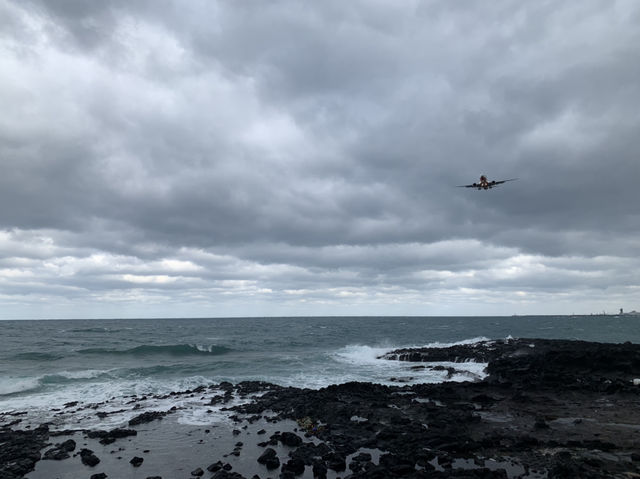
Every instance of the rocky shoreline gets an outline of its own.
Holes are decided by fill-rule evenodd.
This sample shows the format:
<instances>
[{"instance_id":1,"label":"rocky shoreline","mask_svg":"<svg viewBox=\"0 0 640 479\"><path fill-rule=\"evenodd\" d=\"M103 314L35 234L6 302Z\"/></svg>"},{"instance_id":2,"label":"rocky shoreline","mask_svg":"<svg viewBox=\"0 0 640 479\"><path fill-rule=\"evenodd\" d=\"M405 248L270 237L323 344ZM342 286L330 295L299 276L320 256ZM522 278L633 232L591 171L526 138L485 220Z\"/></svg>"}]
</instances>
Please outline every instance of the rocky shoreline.
<instances>
[{"instance_id":1,"label":"rocky shoreline","mask_svg":"<svg viewBox=\"0 0 640 479\"><path fill-rule=\"evenodd\" d=\"M487 378L476 382L404 385L400 377L394 387L367 383L346 383L317 390L289 388L258 382L228 383L171 393L176 399L187 398L224 409L235 425L214 438L206 427L170 439L173 448L197 451L183 454L185 477L240 478L244 477L413 478L572 478L639 477L640 473L640 345L533 339L509 339L443 348L400 350L385 355L384 359L413 362L413 368L449 368L455 373L455 363L470 361L487 362ZM93 478L130 477L134 467L142 473L147 464L153 464L154 451L145 444L156 444L175 426L171 422L172 410L142 412L121 427L105 430L52 430L49 424L22 428L22 412L0 412L0 477L8 479L23 477L44 477L45 464L56 464L58 477ZM92 405L98 418L111 413L97 405ZM72 414L84 407L80 404L63 405ZM177 477L161 471L159 475L134 475L138 477ZM129 403L133 411L142 399L133 397ZM234 405L232 398L244 399Z\"/></svg>"}]
</instances>

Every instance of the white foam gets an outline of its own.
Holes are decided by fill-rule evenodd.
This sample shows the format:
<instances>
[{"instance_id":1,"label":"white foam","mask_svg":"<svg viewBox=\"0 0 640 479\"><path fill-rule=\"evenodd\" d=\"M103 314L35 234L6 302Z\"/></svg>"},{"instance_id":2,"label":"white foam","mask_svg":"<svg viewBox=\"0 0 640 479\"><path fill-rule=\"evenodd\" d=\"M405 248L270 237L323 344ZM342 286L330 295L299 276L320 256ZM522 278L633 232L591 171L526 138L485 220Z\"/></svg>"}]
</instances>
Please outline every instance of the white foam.
<instances>
[{"instance_id":1,"label":"white foam","mask_svg":"<svg viewBox=\"0 0 640 479\"><path fill-rule=\"evenodd\" d=\"M348 345L334 353L335 358L342 361L354 364L367 365L377 364L381 361L379 357L396 348L384 347L373 347L365 345L356 344L352 345Z\"/></svg>"},{"instance_id":2,"label":"white foam","mask_svg":"<svg viewBox=\"0 0 640 479\"><path fill-rule=\"evenodd\" d=\"M475 381L484 379L487 375L486 371L487 363L476 362L472 361L469 361L460 363L452 362L442 362L420 363L431 366L441 366L453 368L456 372L451 377L447 377L445 380L454 382ZM448 371L443 373L448 376Z\"/></svg>"},{"instance_id":3,"label":"white foam","mask_svg":"<svg viewBox=\"0 0 640 479\"><path fill-rule=\"evenodd\" d=\"M409 346L404 346L400 348L396 348L394 349L417 348L445 348L462 345L470 345L486 341L490 341L490 339L486 337L481 336L477 337L453 342L446 343L436 342L429 343L425 345Z\"/></svg>"},{"instance_id":4,"label":"white foam","mask_svg":"<svg viewBox=\"0 0 640 479\"><path fill-rule=\"evenodd\" d=\"M53 374L49 374L46 376L53 377L57 376L69 379L93 379L99 377L103 375L112 373L115 369L104 370L90 369L88 370L66 371L60 371Z\"/></svg>"},{"instance_id":5,"label":"white foam","mask_svg":"<svg viewBox=\"0 0 640 479\"><path fill-rule=\"evenodd\" d=\"M470 345L490 340L484 337L476 337L459 341L447 343L435 342L419 345L381 346L372 347L367 345L355 344L345 346L333 354L336 359L353 364L360 364L365 365L380 364L380 357L392 351L400 349L440 348L446 348L461 345Z\"/></svg>"},{"instance_id":6,"label":"white foam","mask_svg":"<svg viewBox=\"0 0 640 479\"><path fill-rule=\"evenodd\" d=\"M36 389L40 386L39 378L24 378L4 377L0 377L0 396L4 396Z\"/></svg>"},{"instance_id":7,"label":"white foam","mask_svg":"<svg viewBox=\"0 0 640 479\"><path fill-rule=\"evenodd\" d=\"M84 404L93 404L104 403L107 412L123 409L131 409L125 404L131 400L131 396L142 397L157 394L166 394L171 391L181 391L212 383L209 379L199 376L173 380L146 379L142 380L114 380L102 382L84 382L55 385L45 394L17 395L0 396L0 412L15 410L28 411L34 422L50 420L52 407L60 407L67 403L80 400ZM63 413L55 421L55 427L63 429L67 427L76 427L79 422L88 426L115 427L127 422L132 417L142 411L133 411L127 414L110 415L105 418L98 418L93 410L87 410L86 413L78 413L67 418ZM38 378L6 383L0 379L0 392L4 384L13 385L13 390L4 394L24 391L40 385ZM151 399L143 404L144 408L171 408L175 403L175 399L171 397L160 403ZM66 420L74 421L67 425ZM98 374L97 369L91 374ZM88 374L87 370L82 374Z\"/></svg>"},{"instance_id":8,"label":"white foam","mask_svg":"<svg viewBox=\"0 0 640 479\"><path fill-rule=\"evenodd\" d=\"M452 381L456 382L481 380L485 377L487 364L471 361L459 363L449 362L421 362L391 361L380 358L385 354L397 349L414 348L444 348L457 345L475 344L489 339L482 337L477 337L451 343L442 343L436 342L421 346L371 346L358 344L348 345L333 353L332 357L339 363L346 363L350 365L348 373L333 375L321 374L317 371L311 376L308 371L301 377L293 377L293 386L317 388L333 384L338 384L350 381L365 381L388 385L397 384L439 383L447 381ZM432 369L436 366L442 366L446 368L452 368L456 371L451 376L447 369ZM421 369L415 369L416 366L425 366Z\"/></svg>"},{"instance_id":9,"label":"white foam","mask_svg":"<svg viewBox=\"0 0 640 479\"><path fill-rule=\"evenodd\" d=\"M214 352L214 348L218 348L220 347L214 344L207 345L199 344L190 344L188 345L196 349L201 352L211 353Z\"/></svg>"}]
</instances>

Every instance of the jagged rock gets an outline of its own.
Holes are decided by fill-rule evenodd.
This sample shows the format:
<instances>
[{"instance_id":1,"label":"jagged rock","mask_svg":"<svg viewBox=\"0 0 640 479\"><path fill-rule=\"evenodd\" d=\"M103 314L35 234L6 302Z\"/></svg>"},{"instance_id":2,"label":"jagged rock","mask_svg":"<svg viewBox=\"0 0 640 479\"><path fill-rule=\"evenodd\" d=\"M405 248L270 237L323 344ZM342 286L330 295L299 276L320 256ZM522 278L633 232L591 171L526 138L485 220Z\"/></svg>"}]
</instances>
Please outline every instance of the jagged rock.
<instances>
[{"instance_id":1,"label":"jagged rock","mask_svg":"<svg viewBox=\"0 0 640 479\"><path fill-rule=\"evenodd\" d=\"M99 430L95 431L90 431L86 434L90 438L100 438L99 442L104 445L110 444L121 438L137 435L137 431L132 429L116 428L110 431Z\"/></svg>"},{"instance_id":2,"label":"jagged rock","mask_svg":"<svg viewBox=\"0 0 640 479\"><path fill-rule=\"evenodd\" d=\"M291 458L288 462L284 464L282 468L282 472L288 471L292 472L296 476L304 473L305 468L305 464L301 459L295 458Z\"/></svg>"},{"instance_id":3,"label":"jagged rock","mask_svg":"<svg viewBox=\"0 0 640 479\"><path fill-rule=\"evenodd\" d=\"M88 466L93 467L99 463L100 459L89 449L83 448L80 452L81 462Z\"/></svg>"},{"instance_id":4,"label":"jagged rock","mask_svg":"<svg viewBox=\"0 0 640 479\"><path fill-rule=\"evenodd\" d=\"M312 470L314 478L321 479L326 479L327 477L327 473L328 469L324 462L320 461L315 461L313 465Z\"/></svg>"},{"instance_id":5,"label":"jagged rock","mask_svg":"<svg viewBox=\"0 0 640 479\"><path fill-rule=\"evenodd\" d=\"M277 469L280 465L280 461L275 450L272 448L267 448L260 456L256 461L266 466L270 470Z\"/></svg>"},{"instance_id":6,"label":"jagged rock","mask_svg":"<svg viewBox=\"0 0 640 479\"><path fill-rule=\"evenodd\" d=\"M215 462L217 463L213 463L207 467L207 470L210 472L216 472L222 469L224 464L220 461Z\"/></svg>"},{"instance_id":7,"label":"jagged rock","mask_svg":"<svg viewBox=\"0 0 640 479\"><path fill-rule=\"evenodd\" d=\"M62 443L58 444L44 453L43 459L54 460L60 460L69 458L70 456L69 452L75 450L76 446L76 442L71 439L67 440Z\"/></svg>"},{"instance_id":8,"label":"jagged rock","mask_svg":"<svg viewBox=\"0 0 640 479\"><path fill-rule=\"evenodd\" d=\"M41 459L40 451L47 444L49 437L49 431L47 426L43 425L33 430L13 430L6 427L0 428L0 465L0 477L10 479L17 479L22 477L34 469L35 463Z\"/></svg>"},{"instance_id":9,"label":"jagged rock","mask_svg":"<svg viewBox=\"0 0 640 479\"><path fill-rule=\"evenodd\" d=\"M212 475L212 479L247 479L242 475L236 472L231 472L224 470L219 470L213 477Z\"/></svg>"},{"instance_id":10,"label":"jagged rock","mask_svg":"<svg viewBox=\"0 0 640 479\"><path fill-rule=\"evenodd\" d=\"M326 460L326 465L328 468L337 472L344 471L346 468L346 462L345 457L337 453L330 453L327 457L323 458Z\"/></svg>"},{"instance_id":11,"label":"jagged rock","mask_svg":"<svg viewBox=\"0 0 640 479\"><path fill-rule=\"evenodd\" d=\"M294 433L290 432L284 432L280 435L280 439L283 444L289 447L297 447L301 445L303 441L301 437Z\"/></svg>"},{"instance_id":12,"label":"jagged rock","mask_svg":"<svg viewBox=\"0 0 640 479\"><path fill-rule=\"evenodd\" d=\"M128 423L130 426L137 425L144 423L147 423L152 421L161 419L168 414L167 412L155 411L151 411L140 414L131 419Z\"/></svg>"}]
</instances>

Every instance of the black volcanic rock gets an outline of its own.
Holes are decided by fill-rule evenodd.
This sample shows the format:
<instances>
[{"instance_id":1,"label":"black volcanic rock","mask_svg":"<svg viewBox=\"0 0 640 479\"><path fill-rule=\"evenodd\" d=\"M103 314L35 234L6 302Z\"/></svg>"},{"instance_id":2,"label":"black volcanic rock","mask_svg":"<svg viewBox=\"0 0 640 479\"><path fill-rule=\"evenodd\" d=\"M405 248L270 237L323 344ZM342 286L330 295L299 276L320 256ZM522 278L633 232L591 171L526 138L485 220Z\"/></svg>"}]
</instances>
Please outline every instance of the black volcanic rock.
<instances>
[{"instance_id":1,"label":"black volcanic rock","mask_svg":"<svg viewBox=\"0 0 640 479\"><path fill-rule=\"evenodd\" d=\"M137 425L150 422L152 421L161 419L168 414L168 412L156 411L148 411L132 418L128 423L130 426Z\"/></svg>"},{"instance_id":2,"label":"black volcanic rock","mask_svg":"<svg viewBox=\"0 0 640 479\"><path fill-rule=\"evenodd\" d=\"M214 472L218 471L222 469L224 464L223 465L222 461L218 461L215 463L213 463L208 466L207 469L210 472Z\"/></svg>"},{"instance_id":3,"label":"black volcanic rock","mask_svg":"<svg viewBox=\"0 0 640 479\"><path fill-rule=\"evenodd\" d=\"M293 458L300 459L305 465L310 466L323 457L331 453L331 449L326 443L315 444L311 442L307 442L289 453L289 456Z\"/></svg>"},{"instance_id":4,"label":"black volcanic rock","mask_svg":"<svg viewBox=\"0 0 640 479\"><path fill-rule=\"evenodd\" d=\"M86 432L89 438L100 438L99 442L104 445L110 444L121 438L137 435L137 431L132 429L116 428L110 431L99 430Z\"/></svg>"},{"instance_id":5,"label":"black volcanic rock","mask_svg":"<svg viewBox=\"0 0 640 479\"><path fill-rule=\"evenodd\" d=\"M280 441L285 445L289 447L296 447L301 445L303 441L301 437L294 433L290 432L283 432L280 436Z\"/></svg>"},{"instance_id":6,"label":"black volcanic rock","mask_svg":"<svg viewBox=\"0 0 640 479\"><path fill-rule=\"evenodd\" d=\"M16 479L22 477L34 469L36 462L41 459L40 451L46 444L49 438L49 431L47 426L41 426L36 429L23 431L17 430L15 431L8 428L0 428L0 474L3 479Z\"/></svg>"},{"instance_id":7,"label":"black volcanic rock","mask_svg":"<svg viewBox=\"0 0 640 479\"><path fill-rule=\"evenodd\" d=\"M282 472L289 471L295 476L303 474L305 469L305 463L301 459L297 458L291 458L287 463L283 464Z\"/></svg>"},{"instance_id":8,"label":"black volcanic rock","mask_svg":"<svg viewBox=\"0 0 640 479\"><path fill-rule=\"evenodd\" d=\"M63 442L46 451L44 454L43 459L58 460L66 459L70 457L70 452L76 449L76 444L74 440L70 439Z\"/></svg>"},{"instance_id":9,"label":"black volcanic rock","mask_svg":"<svg viewBox=\"0 0 640 479\"><path fill-rule=\"evenodd\" d=\"M101 460L95 455L93 451L85 448L80 451L81 462L89 467L93 467L97 465Z\"/></svg>"},{"instance_id":10,"label":"black volcanic rock","mask_svg":"<svg viewBox=\"0 0 640 479\"><path fill-rule=\"evenodd\" d=\"M322 479L326 479L328 469L324 462L319 461L315 461L313 465L312 470L314 478Z\"/></svg>"},{"instance_id":11,"label":"black volcanic rock","mask_svg":"<svg viewBox=\"0 0 640 479\"><path fill-rule=\"evenodd\" d=\"M640 346L629 343L619 344L610 344L580 341L550 340L518 340L517 343L529 343L530 347L526 349L522 348L511 354L504 355L490 362L487 369L490 383L508 383L530 387L582 389L608 393L625 390L634 391L632 380L640 375Z\"/></svg>"},{"instance_id":12,"label":"black volcanic rock","mask_svg":"<svg viewBox=\"0 0 640 479\"><path fill-rule=\"evenodd\" d=\"M221 470L217 472L212 476L212 479L247 479L242 475L236 472L232 472L224 470Z\"/></svg>"},{"instance_id":13,"label":"black volcanic rock","mask_svg":"<svg viewBox=\"0 0 640 479\"><path fill-rule=\"evenodd\" d=\"M505 339L483 341L471 344L457 345L444 348L431 348L399 349L381 356L382 359L396 360L412 362L461 362L472 361L489 363L487 369L489 376L488 381L494 384L504 384L543 387L568 387L593 389L602 392L631 388L631 380L640 376L640 346L631 343L615 344L568 340L538 339Z\"/></svg>"},{"instance_id":14,"label":"black volcanic rock","mask_svg":"<svg viewBox=\"0 0 640 479\"><path fill-rule=\"evenodd\" d=\"M260 456L256 461L266 466L270 470L277 469L280 465L280 461L275 450L272 448L267 448Z\"/></svg>"}]
</instances>

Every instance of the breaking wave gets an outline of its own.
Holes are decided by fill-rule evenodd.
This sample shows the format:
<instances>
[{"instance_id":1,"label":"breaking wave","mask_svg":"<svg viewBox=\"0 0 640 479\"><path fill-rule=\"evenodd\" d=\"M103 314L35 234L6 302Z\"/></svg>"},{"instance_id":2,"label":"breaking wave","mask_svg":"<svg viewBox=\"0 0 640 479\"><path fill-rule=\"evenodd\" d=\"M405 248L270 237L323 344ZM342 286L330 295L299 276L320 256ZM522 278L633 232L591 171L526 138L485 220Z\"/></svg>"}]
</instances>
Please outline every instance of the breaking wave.
<instances>
[{"instance_id":1,"label":"breaking wave","mask_svg":"<svg viewBox=\"0 0 640 479\"><path fill-rule=\"evenodd\" d=\"M132 329L130 328L119 328L97 327L90 327L86 328L76 328L68 330L68 332L73 333L116 333L121 332L127 329Z\"/></svg>"},{"instance_id":2,"label":"breaking wave","mask_svg":"<svg viewBox=\"0 0 640 479\"><path fill-rule=\"evenodd\" d=\"M123 355L142 356L161 355L178 356L201 355L220 355L228 353L232 349L221 346L211 345L183 344L175 345L142 345L129 349L123 350L104 348L93 348L83 349L76 351L78 354L89 355Z\"/></svg>"},{"instance_id":3,"label":"breaking wave","mask_svg":"<svg viewBox=\"0 0 640 479\"><path fill-rule=\"evenodd\" d=\"M0 396L7 396L37 389L40 385L38 378L15 378L10 377L6 378L0 378Z\"/></svg>"}]
</instances>

